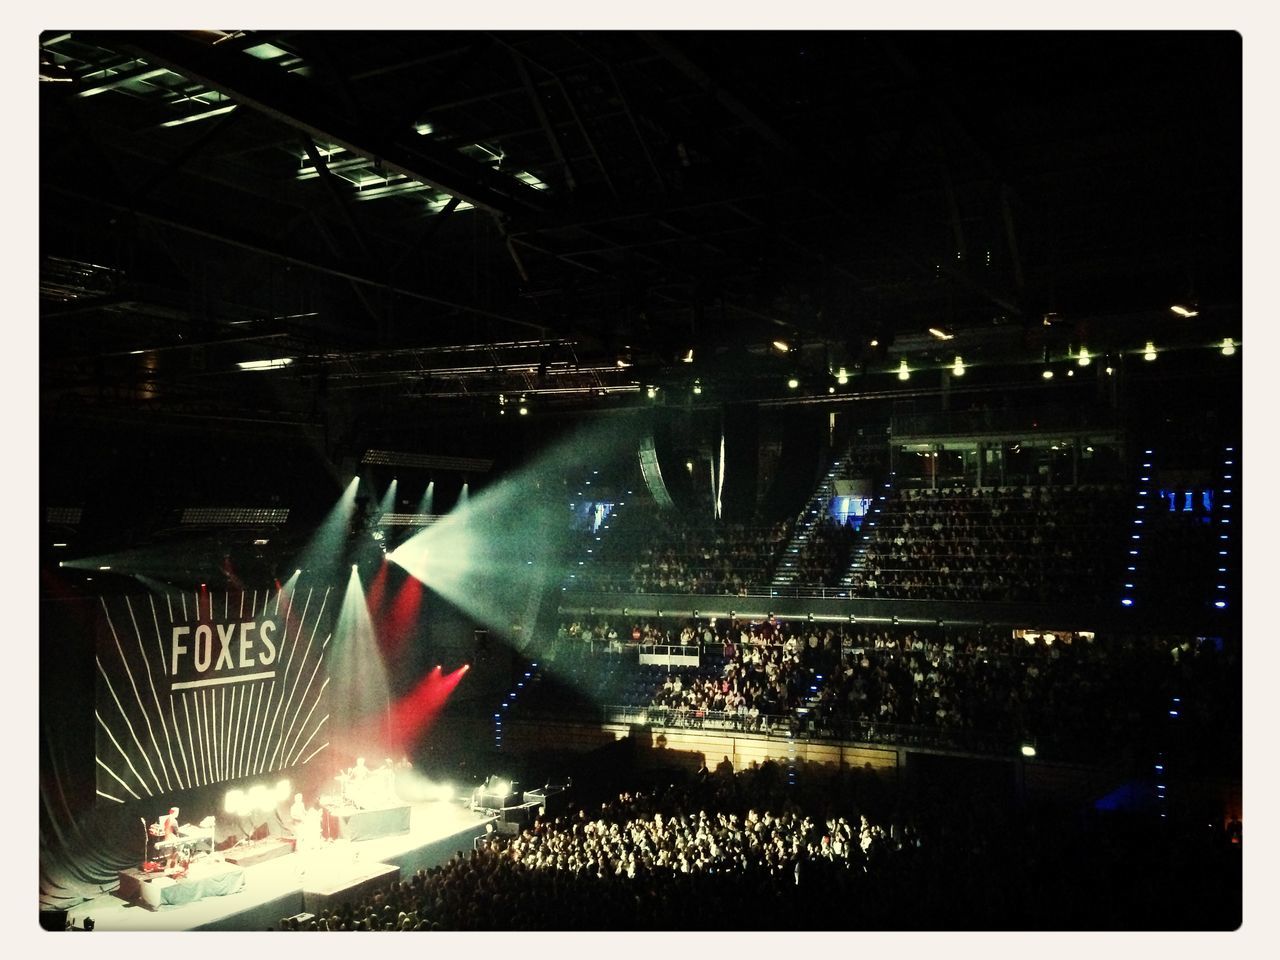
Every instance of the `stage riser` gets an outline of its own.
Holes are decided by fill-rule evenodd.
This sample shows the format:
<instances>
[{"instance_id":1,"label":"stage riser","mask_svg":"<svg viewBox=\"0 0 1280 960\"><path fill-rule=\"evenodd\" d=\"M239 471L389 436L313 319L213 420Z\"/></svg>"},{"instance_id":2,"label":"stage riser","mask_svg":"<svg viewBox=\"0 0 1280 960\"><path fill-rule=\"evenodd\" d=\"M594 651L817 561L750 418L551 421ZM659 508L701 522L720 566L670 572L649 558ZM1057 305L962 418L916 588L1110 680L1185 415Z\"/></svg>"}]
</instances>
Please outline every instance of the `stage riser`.
<instances>
[{"instance_id":1,"label":"stage riser","mask_svg":"<svg viewBox=\"0 0 1280 960\"><path fill-rule=\"evenodd\" d=\"M391 883L400 879L401 871L397 866L389 864L377 864L383 868L373 875L358 879L345 885L326 889L322 891L303 890L303 910L317 915L332 906L363 900L377 891L386 889Z\"/></svg>"},{"instance_id":2,"label":"stage riser","mask_svg":"<svg viewBox=\"0 0 1280 960\"><path fill-rule=\"evenodd\" d=\"M280 840L267 844L263 844L253 849L240 854L228 853L225 857L226 861L243 867L248 867L269 861L278 857L294 853L294 843L284 840Z\"/></svg>"}]
</instances>

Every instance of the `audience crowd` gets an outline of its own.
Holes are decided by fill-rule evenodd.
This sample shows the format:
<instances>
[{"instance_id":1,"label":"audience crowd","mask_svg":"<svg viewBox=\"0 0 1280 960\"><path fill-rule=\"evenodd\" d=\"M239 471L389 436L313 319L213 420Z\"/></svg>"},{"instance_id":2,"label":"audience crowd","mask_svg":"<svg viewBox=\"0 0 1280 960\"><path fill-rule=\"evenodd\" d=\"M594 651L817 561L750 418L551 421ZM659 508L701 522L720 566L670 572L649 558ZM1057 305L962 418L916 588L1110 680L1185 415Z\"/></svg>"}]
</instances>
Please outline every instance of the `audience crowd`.
<instances>
[{"instance_id":1,"label":"audience crowd","mask_svg":"<svg viewBox=\"0 0 1280 960\"><path fill-rule=\"evenodd\" d=\"M1030 487L1020 489L902 490L881 509L869 531L871 539L853 585L856 596L948 600L1105 602L1114 596L1125 521L1133 506L1117 487L1050 488Z\"/></svg>"},{"instance_id":2,"label":"audience crowd","mask_svg":"<svg viewBox=\"0 0 1280 960\"><path fill-rule=\"evenodd\" d=\"M959 790L945 780L908 790L859 770L824 771L799 762L791 773L772 760L735 774L726 757L716 769L649 789L626 783L602 802L579 798L563 816L542 818L510 837L492 832L471 851L352 901L280 922L284 930L361 931L816 929L1114 929L1227 927L1239 922L1239 852L1222 829L1159 831L1129 821L1114 823L1015 808L1000 790L971 779Z\"/></svg>"}]
</instances>

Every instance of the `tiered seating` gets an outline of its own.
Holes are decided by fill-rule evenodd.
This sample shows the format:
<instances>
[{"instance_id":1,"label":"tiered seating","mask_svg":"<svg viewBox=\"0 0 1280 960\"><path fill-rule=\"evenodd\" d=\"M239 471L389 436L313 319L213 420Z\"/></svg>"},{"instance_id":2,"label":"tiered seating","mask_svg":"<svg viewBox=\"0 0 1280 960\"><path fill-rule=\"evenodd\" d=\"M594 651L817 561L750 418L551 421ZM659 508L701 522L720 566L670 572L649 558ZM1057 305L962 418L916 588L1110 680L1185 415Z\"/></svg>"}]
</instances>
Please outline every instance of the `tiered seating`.
<instances>
[{"instance_id":1,"label":"tiered seating","mask_svg":"<svg viewBox=\"0 0 1280 960\"><path fill-rule=\"evenodd\" d=\"M789 522L745 524L695 520L676 513L637 505L603 542L591 562L577 569L570 585L600 592L619 592L740 595L753 588L767 588L779 554L789 537Z\"/></svg>"},{"instance_id":2,"label":"tiered seating","mask_svg":"<svg viewBox=\"0 0 1280 960\"><path fill-rule=\"evenodd\" d=\"M960 600L1105 602L1114 599L1127 503L1118 487L1047 488L1035 487L991 490L902 491L881 511L863 567L853 584L856 596L898 598Z\"/></svg>"}]
</instances>

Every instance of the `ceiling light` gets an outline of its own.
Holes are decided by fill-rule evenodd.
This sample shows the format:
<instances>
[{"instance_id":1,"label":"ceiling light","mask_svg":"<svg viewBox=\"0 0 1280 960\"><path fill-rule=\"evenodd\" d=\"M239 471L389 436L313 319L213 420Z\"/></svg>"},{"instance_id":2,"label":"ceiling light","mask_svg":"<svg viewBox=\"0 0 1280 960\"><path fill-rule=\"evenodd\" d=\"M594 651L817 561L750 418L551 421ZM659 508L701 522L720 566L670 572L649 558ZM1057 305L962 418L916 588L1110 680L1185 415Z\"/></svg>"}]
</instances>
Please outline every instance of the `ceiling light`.
<instances>
[{"instance_id":1,"label":"ceiling light","mask_svg":"<svg viewBox=\"0 0 1280 960\"><path fill-rule=\"evenodd\" d=\"M848 375L845 367L840 367L837 376L837 383L841 385L846 385L848 382Z\"/></svg>"},{"instance_id":2,"label":"ceiling light","mask_svg":"<svg viewBox=\"0 0 1280 960\"><path fill-rule=\"evenodd\" d=\"M1114 372L1114 368L1111 366L1107 366L1105 369L1105 373L1108 375L1112 375Z\"/></svg>"},{"instance_id":3,"label":"ceiling light","mask_svg":"<svg viewBox=\"0 0 1280 960\"><path fill-rule=\"evenodd\" d=\"M898 379L904 381L908 380L910 376L910 372L905 358L902 358L897 373Z\"/></svg>"},{"instance_id":4,"label":"ceiling light","mask_svg":"<svg viewBox=\"0 0 1280 960\"><path fill-rule=\"evenodd\" d=\"M789 378L787 382L787 386L791 389L796 389L799 385L799 381L795 376Z\"/></svg>"},{"instance_id":5,"label":"ceiling light","mask_svg":"<svg viewBox=\"0 0 1280 960\"><path fill-rule=\"evenodd\" d=\"M834 394L835 392L835 387L833 386L829 386L828 389L828 393L830 394Z\"/></svg>"},{"instance_id":6,"label":"ceiling light","mask_svg":"<svg viewBox=\"0 0 1280 960\"><path fill-rule=\"evenodd\" d=\"M1171 311L1180 317L1189 319L1199 316L1199 311L1193 307L1186 307L1175 304L1170 307Z\"/></svg>"},{"instance_id":7,"label":"ceiling light","mask_svg":"<svg viewBox=\"0 0 1280 960\"><path fill-rule=\"evenodd\" d=\"M233 111L237 108L237 104L230 105L164 122L160 124L161 127L170 128L175 127L221 115L227 114Z\"/></svg>"},{"instance_id":8,"label":"ceiling light","mask_svg":"<svg viewBox=\"0 0 1280 960\"><path fill-rule=\"evenodd\" d=\"M693 384L692 392L696 395L701 395L702 391L700 380L695 380Z\"/></svg>"},{"instance_id":9,"label":"ceiling light","mask_svg":"<svg viewBox=\"0 0 1280 960\"><path fill-rule=\"evenodd\" d=\"M934 327L930 327L928 332L938 339L945 341L954 339L954 334L949 333L940 328Z\"/></svg>"},{"instance_id":10,"label":"ceiling light","mask_svg":"<svg viewBox=\"0 0 1280 960\"><path fill-rule=\"evenodd\" d=\"M692 363L694 359L694 351L691 347L684 355L682 358L682 362L687 363Z\"/></svg>"},{"instance_id":11,"label":"ceiling light","mask_svg":"<svg viewBox=\"0 0 1280 960\"><path fill-rule=\"evenodd\" d=\"M1229 337L1223 339L1221 346L1221 353L1225 356L1231 356L1236 352L1236 348L1233 339Z\"/></svg>"},{"instance_id":12,"label":"ceiling light","mask_svg":"<svg viewBox=\"0 0 1280 960\"><path fill-rule=\"evenodd\" d=\"M656 387L651 385L646 388L646 394L649 399L654 399L656 396Z\"/></svg>"},{"instance_id":13,"label":"ceiling light","mask_svg":"<svg viewBox=\"0 0 1280 960\"><path fill-rule=\"evenodd\" d=\"M1088 366L1092 359L1086 347L1082 345L1079 350L1077 364L1082 367Z\"/></svg>"},{"instance_id":14,"label":"ceiling light","mask_svg":"<svg viewBox=\"0 0 1280 960\"><path fill-rule=\"evenodd\" d=\"M952 368L952 374L955 376L963 376L966 369L961 357L957 355L954 360L954 364Z\"/></svg>"},{"instance_id":15,"label":"ceiling light","mask_svg":"<svg viewBox=\"0 0 1280 960\"><path fill-rule=\"evenodd\" d=\"M773 347L780 352L784 353L789 352L790 348L789 344L785 341L779 340L774 340L772 343Z\"/></svg>"},{"instance_id":16,"label":"ceiling light","mask_svg":"<svg viewBox=\"0 0 1280 960\"><path fill-rule=\"evenodd\" d=\"M1147 341L1145 346L1144 359L1148 361L1154 361L1156 358L1156 350L1153 341Z\"/></svg>"},{"instance_id":17,"label":"ceiling light","mask_svg":"<svg viewBox=\"0 0 1280 960\"><path fill-rule=\"evenodd\" d=\"M1054 376L1053 370L1049 368L1045 368L1042 372L1043 379L1048 380L1052 379Z\"/></svg>"},{"instance_id":18,"label":"ceiling light","mask_svg":"<svg viewBox=\"0 0 1280 960\"><path fill-rule=\"evenodd\" d=\"M527 406L521 405L518 410L519 414L523 416L527 415L529 411Z\"/></svg>"},{"instance_id":19,"label":"ceiling light","mask_svg":"<svg viewBox=\"0 0 1280 960\"><path fill-rule=\"evenodd\" d=\"M618 368L626 368L631 365L627 360L620 358L616 359L616 364Z\"/></svg>"},{"instance_id":20,"label":"ceiling light","mask_svg":"<svg viewBox=\"0 0 1280 960\"><path fill-rule=\"evenodd\" d=\"M293 363L295 358L289 357L283 357L281 358L238 362L237 366L242 370L260 370L277 369L285 367Z\"/></svg>"},{"instance_id":21,"label":"ceiling light","mask_svg":"<svg viewBox=\"0 0 1280 960\"><path fill-rule=\"evenodd\" d=\"M875 348L879 346L879 340L874 338L869 341L869 347Z\"/></svg>"}]
</instances>

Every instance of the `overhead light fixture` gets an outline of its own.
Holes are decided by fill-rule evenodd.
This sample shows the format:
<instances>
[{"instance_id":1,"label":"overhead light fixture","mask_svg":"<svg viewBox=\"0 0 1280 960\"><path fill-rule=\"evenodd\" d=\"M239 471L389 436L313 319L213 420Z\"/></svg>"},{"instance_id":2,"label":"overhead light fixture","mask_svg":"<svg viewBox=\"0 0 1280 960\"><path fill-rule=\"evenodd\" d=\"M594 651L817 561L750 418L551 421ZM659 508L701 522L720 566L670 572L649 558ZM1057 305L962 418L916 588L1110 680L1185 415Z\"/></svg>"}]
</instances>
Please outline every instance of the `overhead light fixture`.
<instances>
[{"instance_id":1,"label":"overhead light fixture","mask_svg":"<svg viewBox=\"0 0 1280 960\"><path fill-rule=\"evenodd\" d=\"M1021 753L1024 757L1035 757L1037 752L1035 746L1031 744L1023 744L1020 749Z\"/></svg>"},{"instance_id":2,"label":"overhead light fixture","mask_svg":"<svg viewBox=\"0 0 1280 960\"><path fill-rule=\"evenodd\" d=\"M286 367L290 365L294 362L294 358L290 357L282 357L273 359L245 361L236 363L239 368L246 371L278 369Z\"/></svg>"},{"instance_id":3,"label":"overhead light fixture","mask_svg":"<svg viewBox=\"0 0 1280 960\"><path fill-rule=\"evenodd\" d=\"M1236 351L1236 347L1232 338L1228 337L1223 339L1221 346L1221 353L1225 356L1232 356Z\"/></svg>"},{"instance_id":4,"label":"overhead light fixture","mask_svg":"<svg viewBox=\"0 0 1280 960\"><path fill-rule=\"evenodd\" d=\"M1199 316L1199 311L1193 307L1187 307L1176 304L1169 307L1172 312L1180 317L1189 319Z\"/></svg>"},{"instance_id":5,"label":"overhead light fixture","mask_svg":"<svg viewBox=\"0 0 1280 960\"><path fill-rule=\"evenodd\" d=\"M1079 350L1077 361L1077 364L1081 367L1087 367L1091 362L1091 356L1086 348L1083 344Z\"/></svg>"},{"instance_id":6,"label":"overhead light fixture","mask_svg":"<svg viewBox=\"0 0 1280 960\"><path fill-rule=\"evenodd\" d=\"M616 367L624 369L631 365L628 361L622 358L618 358L616 361Z\"/></svg>"},{"instance_id":7,"label":"overhead light fixture","mask_svg":"<svg viewBox=\"0 0 1280 960\"><path fill-rule=\"evenodd\" d=\"M528 415L529 410L527 406L521 405L518 410L519 415L523 416Z\"/></svg>"},{"instance_id":8,"label":"overhead light fixture","mask_svg":"<svg viewBox=\"0 0 1280 960\"><path fill-rule=\"evenodd\" d=\"M905 357L900 360L899 367L897 373L898 379L905 381L909 379L910 373Z\"/></svg>"},{"instance_id":9,"label":"overhead light fixture","mask_svg":"<svg viewBox=\"0 0 1280 960\"><path fill-rule=\"evenodd\" d=\"M702 391L700 380L696 379L693 384L692 391L694 395L701 395Z\"/></svg>"},{"instance_id":10,"label":"overhead light fixture","mask_svg":"<svg viewBox=\"0 0 1280 960\"><path fill-rule=\"evenodd\" d=\"M954 334L949 333L942 329L937 327L930 327L928 330L929 333L940 340L947 341L954 339Z\"/></svg>"},{"instance_id":11,"label":"overhead light fixture","mask_svg":"<svg viewBox=\"0 0 1280 960\"><path fill-rule=\"evenodd\" d=\"M790 346L786 341L780 340L774 340L771 345L780 352L785 353L789 352Z\"/></svg>"},{"instance_id":12,"label":"overhead light fixture","mask_svg":"<svg viewBox=\"0 0 1280 960\"><path fill-rule=\"evenodd\" d=\"M166 128L171 128L206 119L230 113L237 108L237 104L230 105L168 121L161 123L160 126Z\"/></svg>"},{"instance_id":13,"label":"overhead light fixture","mask_svg":"<svg viewBox=\"0 0 1280 960\"><path fill-rule=\"evenodd\" d=\"M1111 366L1107 366L1105 369L1105 373L1108 375L1113 375L1115 369Z\"/></svg>"},{"instance_id":14,"label":"overhead light fixture","mask_svg":"<svg viewBox=\"0 0 1280 960\"><path fill-rule=\"evenodd\" d=\"M828 389L828 393L830 394L834 394L835 392L835 387L833 386L829 386Z\"/></svg>"},{"instance_id":15,"label":"overhead light fixture","mask_svg":"<svg viewBox=\"0 0 1280 960\"><path fill-rule=\"evenodd\" d=\"M844 367L840 367L837 376L837 383L841 385L847 385L848 379L847 369Z\"/></svg>"},{"instance_id":16,"label":"overhead light fixture","mask_svg":"<svg viewBox=\"0 0 1280 960\"><path fill-rule=\"evenodd\" d=\"M956 355L952 369L952 374L955 376L963 376L966 369L961 357L962 356Z\"/></svg>"},{"instance_id":17,"label":"overhead light fixture","mask_svg":"<svg viewBox=\"0 0 1280 960\"><path fill-rule=\"evenodd\" d=\"M869 341L869 346L876 349L879 345L879 340L874 338Z\"/></svg>"},{"instance_id":18,"label":"overhead light fixture","mask_svg":"<svg viewBox=\"0 0 1280 960\"><path fill-rule=\"evenodd\" d=\"M790 389L797 389L799 385L799 381L795 376L788 378L787 385Z\"/></svg>"},{"instance_id":19,"label":"overhead light fixture","mask_svg":"<svg viewBox=\"0 0 1280 960\"><path fill-rule=\"evenodd\" d=\"M1042 378L1046 380L1050 380L1054 377L1054 373L1052 369L1046 367L1042 372Z\"/></svg>"},{"instance_id":20,"label":"overhead light fixture","mask_svg":"<svg viewBox=\"0 0 1280 960\"><path fill-rule=\"evenodd\" d=\"M1144 360L1149 361L1154 361L1156 358L1156 350L1153 341L1147 341L1145 347L1144 355Z\"/></svg>"},{"instance_id":21,"label":"overhead light fixture","mask_svg":"<svg viewBox=\"0 0 1280 960\"><path fill-rule=\"evenodd\" d=\"M649 399L654 399L656 396L656 387L649 385L646 389L646 394Z\"/></svg>"},{"instance_id":22,"label":"overhead light fixture","mask_svg":"<svg viewBox=\"0 0 1280 960\"><path fill-rule=\"evenodd\" d=\"M681 362L688 363L692 363L694 360L694 351L691 347L683 356L681 359Z\"/></svg>"}]
</instances>

